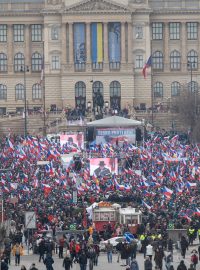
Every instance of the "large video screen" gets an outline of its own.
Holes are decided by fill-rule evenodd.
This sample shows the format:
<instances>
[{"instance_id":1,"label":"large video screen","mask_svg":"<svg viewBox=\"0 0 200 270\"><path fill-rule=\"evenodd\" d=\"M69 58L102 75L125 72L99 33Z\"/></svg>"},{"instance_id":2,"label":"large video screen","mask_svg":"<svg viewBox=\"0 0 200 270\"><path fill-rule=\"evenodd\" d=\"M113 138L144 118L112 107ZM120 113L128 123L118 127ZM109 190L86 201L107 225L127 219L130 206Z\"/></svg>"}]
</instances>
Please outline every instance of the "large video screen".
<instances>
[{"instance_id":1,"label":"large video screen","mask_svg":"<svg viewBox=\"0 0 200 270\"><path fill-rule=\"evenodd\" d=\"M84 148L84 138L83 133L78 133L76 134L68 135L64 134L66 135L60 135L60 142L61 146L62 146L67 143L67 144L71 145L70 144L74 146L77 146L77 148L82 149Z\"/></svg>"},{"instance_id":2,"label":"large video screen","mask_svg":"<svg viewBox=\"0 0 200 270\"><path fill-rule=\"evenodd\" d=\"M136 139L136 132L134 128L100 128L96 130L96 143L98 144L105 143L109 143L114 144L116 143L121 144L126 141L126 142L131 143L135 143Z\"/></svg>"},{"instance_id":3,"label":"large video screen","mask_svg":"<svg viewBox=\"0 0 200 270\"><path fill-rule=\"evenodd\" d=\"M104 177L111 174L118 174L118 162L117 158L91 158L90 161L90 175L93 176L100 177Z\"/></svg>"}]
</instances>

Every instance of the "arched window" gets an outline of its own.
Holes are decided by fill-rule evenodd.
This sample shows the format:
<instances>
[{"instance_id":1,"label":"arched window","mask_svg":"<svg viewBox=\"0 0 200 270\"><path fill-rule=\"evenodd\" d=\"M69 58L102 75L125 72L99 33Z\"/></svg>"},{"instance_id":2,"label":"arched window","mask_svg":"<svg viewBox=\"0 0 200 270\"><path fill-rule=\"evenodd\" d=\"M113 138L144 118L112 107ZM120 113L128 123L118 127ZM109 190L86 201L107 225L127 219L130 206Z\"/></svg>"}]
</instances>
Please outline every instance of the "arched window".
<instances>
[{"instance_id":1,"label":"arched window","mask_svg":"<svg viewBox=\"0 0 200 270\"><path fill-rule=\"evenodd\" d=\"M42 92L41 85L39 84L34 84L32 88L32 99L34 100L38 99L42 99Z\"/></svg>"},{"instance_id":2,"label":"arched window","mask_svg":"<svg viewBox=\"0 0 200 270\"><path fill-rule=\"evenodd\" d=\"M20 84L18 84L15 86L15 90L16 100L23 100L24 98L24 85Z\"/></svg>"},{"instance_id":3,"label":"arched window","mask_svg":"<svg viewBox=\"0 0 200 270\"><path fill-rule=\"evenodd\" d=\"M95 81L92 86L93 92L93 108L94 106L94 99L95 97L97 92L98 92L99 90L103 97L103 83L99 81Z\"/></svg>"},{"instance_id":4,"label":"arched window","mask_svg":"<svg viewBox=\"0 0 200 270\"><path fill-rule=\"evenodd\" d=\"M14 71L16 72L20 72L24 66L25 64L25 59L23 54L21 53L17 53L14 58Z\"/></svg>"},{"instance_id":5,"label":"arched window","mask_svg":"<svg viewBox=\"0 0 200 270\"><path fill-rule=\"evenodd\" d=\"M120 110L121 106L121 85L118 81L114 81L110 83L110 107L117 110Z\"/></svg>"},{"instance_id":6,"label":"arched window","mask_svg":"<svg viewBox=\"0 0 200 270\"><path fill-rule=\"evenodd\" d=\"M195 81L191 81L193 82L189 82L188 85L188 91L191 91L193 93L198 93L198 83Z\"/></svg>"},{"instance_id":7,"label":"arched window","mask_svg":"<svg viewBox=\"0 0 200 270\"><path fill-rule=\"evenodd\" d=\"M32 59L32 71L36 72L37 71L41 71L42 65L42 57L40 53L36 52L34 54L33 52Z\"/></svg>"},{"instance_id":8,"label":"arched window","mask_svg":"<svg viewBox=\"0 0 200 270\"><path fill-rule=\"evenodd\" d=\"M80 107L84 110L86 107L86 86L84 82L80 81L75 84L75 101L76 107Z\"/></svg>"},{"instance_id":9,"label":"arched window","mask_svg":"<svg viewBox=\"0 0 200 270\"><path fill-rule=\"evenodd\" d=\"M196 51L192 50L190 51L189 52L187 56L188 66L188 70L191 70L191 68L194 69L198 69L198 55Z\"/></svg>"},{"instance_id":10,"label":"arched window","mask_svg":"<svg viewBox=\"0 0 200 270\"><path fill-rule=\"evenodd\" d=\"M153 53L152 62L153 69L155 69L162 70L163 68L163 56L162 52L158 51L157 51Z\"/></svg>"},{"instance_id":11,"label":"arched window","mask_svg":"<svg viewBox=\"0 0 200 270\"><path fill-rule=\"evenodd\" d=\"M176 82L172 82L171 87L171 95L172 97L179 96L180 95L181 87L180 83L175 81Z\"/></svg>"},{"instance_id":12,"label":"arched window","mask_svg":"<svg viewBox=\"0 0 200 270\"><path fill-rule=\"evenodd\" d=\"M7 87L5 85L1 84L0 85L0 100L6 100L7 98Z\"/></svg>"},{"instance_id":13,"label":"arched window","mask_svg":"<svg viewBox=\"0 0 200 270\"><path fill-rule=\"evenodd\" d=\"M154 92L154 97L157 98L162 98L163 96L163 83L159 82L156 82L154 86L154 90L153 88Z\"/></svg>"},{"instance_id":14,"label":"arched window","mask_svg":"<svg viewBox=\"0 0 200 270\"><path fill-rule=\"evenodd\" d=\"M171 70L180 70L181 66L181 56L180 52L179 52L175 50L171 52L170 57L170 66Z\"/></svg>"},{"instance_id":15,"label":"arched window","mask_svg":"<svg viewBox=\"0 0 200 270\"><path fill-rule=\"evenodd\" d=\"M7 72L7 55L3 53L0 53L0 72Z\"/></svg>"}]
</instances>

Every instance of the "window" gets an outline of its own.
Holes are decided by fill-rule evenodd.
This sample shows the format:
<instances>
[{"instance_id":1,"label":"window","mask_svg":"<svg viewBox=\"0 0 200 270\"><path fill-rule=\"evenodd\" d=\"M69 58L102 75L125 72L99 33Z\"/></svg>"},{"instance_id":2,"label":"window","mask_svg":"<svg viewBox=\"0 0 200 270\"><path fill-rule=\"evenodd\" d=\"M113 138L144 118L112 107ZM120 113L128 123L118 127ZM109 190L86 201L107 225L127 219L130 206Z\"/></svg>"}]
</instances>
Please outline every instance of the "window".
<instances>
[{"instance_id":1,"label":"window","mask_svg":"<svg viewBox=\"0 0 200 270\"><path fill-rule=\"evenodd\" d=\"M110 83L110 107L115 110L120 110L121 106L121 85L118 81L114 81Z\"/></svg>"},{"instance_id":2,"label":"window","mask_svg":"<svg viewBox=\"0 0 200 270\"><path fill-rule=\"evenodd\" d=\"M163 56L162 52L158 51L157 51L153 53L152 62L153 69L155 69L162 70L163 68Z\"/></svg>"},{"instance_id":3,"label":"window","mask_svg":"<svg viewBox=\"0 0 200 270\"><path fill-rule=\"evenodd\" d=\"M188 65L186 66L188 66L188 70L191 70L192 67L193 70L197 70L198 68L198 55L196 51L193 50L189 51L189 52L187 56Z\"/></svg>"},{"instance_id":4,"label":"window","mask_svg":"<svg viewBox=\"0 0 200 270\"><path fill-rule=\"evenodd\" d=\"M155 40L162 40L163 38L163 23L153 23L152 26L152 39Z\"/></svg>"},{"instance_id":5,"label":"window","mask_svg":"<svg viewBox=\"0 0 200 270\"><path fill-rule=\"evenodd\" d=\"M153 88L154 92L154 98L162 98L163 96L163 84L160 82L156 82L154 86L154 90Z\"/></svg>"},{"instance_id":6,"label":"window","mask_svg":"<svg viewBox=\"0 0 200 270\"><path fill-rule=\"evenodd\" d=\"M143 27L139 25L137 26L135 26L135 38L138 39L143 39Z\"/></svg>"},{"instance_id":7,"label":"window","mask_svg":"<svg viewBox=\"0 0 200 270\"><path fill-rule=\"evenodd\" d=\"M143 59L143 55L136 55L135 64L135 68L141 68L139 69L143 68L144 63Z\"/></svg>"},{"instance_id":8,"label":"window","mask_svg":"<svg viewBox=\"0 0 200 270\"><path fill-rule=\"evenodd\" d=\"M40 53L36 52L32 55L32 71L41 71L42 65L42 57Z\"/></svg>"},{"instance_id":9,"label":"window","mask_svg":"<svg viewBox=\"0 0 200 270\"><path fill-rule=\"evenodd\" d=\"M171 70L180 70L181 66L181 56L179 52L175 50L176 51L171 52L170 57L170 66Z\"/></svg>"},{"instance_id":10,"label":"window","mask_svg":"<svg viewBox=\"0 0 200 270\"><path fill-rule=\"evenodd\" d=\"M23 100L24 98L24 85L20 84L17 84L15 88L16 101L17 100Z\"/></svg>"},{"instance_id":11,"label":"window","mask_svg":"<svg viewBox=\"0 0 200 270\"><path fill-rule=\"evenodd\" d=\"M23 66L24 68L25 62L24 55L21 53L17 53L14 58L14 71L17 72L21 72L22 68Z\"/></svg>"},{"instance_id":12,"label":"window","mask_svg":"<svg viewBox=\"0 0 200 270\"><path fill-rule=\"evenodd\" d=\"M86 106L86 86L84 82L80 81L75 84L75 101L76 107L85 108Z\"/></svg>"},{"instance_id":13,"label":"window","mask_svg":"<svg viewBox=\"0 0 200 270\"><path fill-rule=\"evenodd\" d=\"M0 84L0 100L6 100L7 98L7 87L4 85Z\"/></svg>"},{"instance_id":14,"label":"window","mask_svg":"<svg viewBox=\"0 0 200 270\"><path fill-rule=\"evenodd\" d=\"M198 23L196 22L188 22L187 25L187 39L190 40L197 40L198 36Z\"/></svg>"},{"instance_id":15,"label":"window","mask_svg":"<svg viewBox=\"0 0 200 270\"><path fill-rule=\"evenodd\" d=\"M14 34L14 42L24 42L24 25L20 24L17 24L13 26Z\"/></svg>"},{"instance_id":16,"label":"window","mask_svg":"<svg viewBox=\"0 0 200 270\"><path fill-rule=\"evenodd\" d=\"M7 42L7 25L1 24L0 25L0 42Z\"/></svg>"},{"instance_id":17,"label":"window","mask_svg":"<svg viewBox=\"0 0 200 270\"><path fill-rule=\"evenodd\" d=\"M32 99L34 100L38 99L42 99L42 94L41 85L39 84L34 84L32 88Z\"/></svg>"},{"instance_id":18,"label":"window","mask_svg":"<svg viewBox=\"0 0 200 270\"><path fill-rule=\"evenodd\" d=\"M7 72L7 55L3 53L0 53L0 72Z\"/></svg>"},{"instance_id":19,"label":"window","mask_svg":"<svg viewBox=\"0 0 200 270\"><path fill-rule=\"evenodd\" d=\"M173 40L179 40L180 38L180 23L174 22L173 23L169 23L169 31L170 39Z\"/></svg>"},{"instance_id":20,"label":"window","mask_svg":"<svg viewBox=\"0 0 200 270\"><path fill-rule=\"evenodd\" d=\"M53 26L51 29L51 39L54 40L58 40L59 38L59 27L57 26Z\"/></svg>"},{"instance_id":21,"label":"window","mask_svg":"<svg viewBox=\"0 0 200 270\"><path fill-rule=\"evenodd\" d=\"M34 24L36 25L31 25L31 32L32 42L38 42L42 41L42 25L38 24Z\"/></svg>"},{"instance_id":22,"label":"window","mask_svg":"<svg viewBox=\"0 0 200 270\"><path fill-rule=\"evenodd\" d=\"M181 87L180 83L175 81L176 82L172 82L171 87L171 95L172 97L179 96L180 95Z\"/></svg>"},{"instance_id":23,"label":"window","mask_svg":"<svg viewBox=\"0 0 200 270\"><path fill-rule=\"evenodd\" d=\"M193 93L197 93L198 91L198 83L194 81L190 82L188 84L188 90L192 92Z\"/></svg>"},{"instance_id":24,"label":"window","mask_svg":"<svg viewBox=\"0 0 200 270\"><path fill-rule=\"evenodd\" d=\"M52 70L59 70L60 68L60 57L56 55L55 55L53 56L52 57Z\"/></svg>"}]
</instances>

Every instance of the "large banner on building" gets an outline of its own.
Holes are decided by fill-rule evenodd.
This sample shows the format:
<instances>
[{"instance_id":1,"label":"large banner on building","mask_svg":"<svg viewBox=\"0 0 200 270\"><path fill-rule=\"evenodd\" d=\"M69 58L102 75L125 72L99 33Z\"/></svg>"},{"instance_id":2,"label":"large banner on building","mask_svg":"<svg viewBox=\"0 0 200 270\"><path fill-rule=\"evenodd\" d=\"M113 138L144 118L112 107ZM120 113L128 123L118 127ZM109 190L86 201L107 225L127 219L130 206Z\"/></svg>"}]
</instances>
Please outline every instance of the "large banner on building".
<instances>
[{"instance_id":1,"label":"large banner on building","mask_svg":"<svg viewBox=\"0 0 200 270\"><path fill-rule=\"evenodd\" d=\"M98 144L105 143L109 143L114 144L117 142L120 144L126 141L126 142L131 143L135 143L136 141L136 132L134 128L100 128L96 130L96 143Z\"/></svg>"},{"instance_id":2,"label":"large banner on building","mask_svg":"<svg viewBox=\"0 0 200 270\"><path fill-rule=\"evenodd\" d=\"M90 174L91 176L100 177L104 177L111 174L118 174L118 162L117 158L94 158L90 159Z\"/></svg>"},{"instance_id":3,"label":"large banner on building","mask_svg":"<svg viewBox=\"0 0 200 270\"><path fill-rule=\"evenodd\" d=\"M112 22L108 24L108 32L109 50L109 62L120 62L121 60L121 24L118 22Z\"/></svg>"},{"instance_id":4,"label":"large banner on building","mask_svg":"<svg viewBox=\"0 0 200 270\"><path fill-rule=\"evenodd\" d=\"M86 53L85 36L85 24L83 23L75 23L74 26L74 59L75 63L85 63L86 61Z\"/></svg>"},{"instance_id":5,"label":"large banner on building","mask_svg":"<svg viewBox=\"0 0 200 270\"><path fill-rule=\"evenodd\" d=\"M67 143L70 145L71 144L72 146L76 146L80 149L82 148L83 150L84 146L84 137L83 133L76 133L78 134L67 135L69 134L60 135L60 142L61 146L62 146Z\"/></svg>"},{"instance_id":6,"label":"large banner on building","mask_svg":"<svg viewBox=\"0 0 200 270\"><path fill-rule=\"evenodd\" d=\"M102 23L92 23L91 27L92 47L92 61L93 63L98 62L103 62L103 27Z\"/></svg>"}]
</instances>

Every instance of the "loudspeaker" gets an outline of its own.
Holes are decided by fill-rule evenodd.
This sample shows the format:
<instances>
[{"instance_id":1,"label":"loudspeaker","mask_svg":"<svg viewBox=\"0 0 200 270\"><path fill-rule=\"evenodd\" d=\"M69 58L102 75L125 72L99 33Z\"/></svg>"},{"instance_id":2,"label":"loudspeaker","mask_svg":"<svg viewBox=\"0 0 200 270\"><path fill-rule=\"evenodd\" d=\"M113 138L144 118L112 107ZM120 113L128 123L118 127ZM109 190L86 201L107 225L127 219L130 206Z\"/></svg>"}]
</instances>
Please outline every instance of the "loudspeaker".
<instances>
[{"instance_id":1,"label":"loudspeaker","mask_svg":"<svg viewBox=\"0 0 200 270\"><path fill-rule=\"evenodd\" d=\"M141 129L137 128L136 129L136 141L141 141L142 139L141 133Z\"/></svg>"},{"instance_id":2,"label":"loudspeaker","mask_svg":"<svg viewBox=\"0 0 200 270\"><path fill-rule=\"evenodd\" d=\"M89 127L87 130L86 135L86 139L88 142L92 142L94 139L94 127Z\"/></svg>"}]
</instances>

